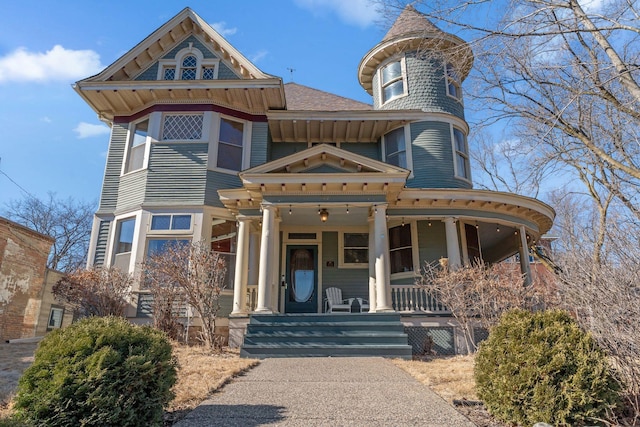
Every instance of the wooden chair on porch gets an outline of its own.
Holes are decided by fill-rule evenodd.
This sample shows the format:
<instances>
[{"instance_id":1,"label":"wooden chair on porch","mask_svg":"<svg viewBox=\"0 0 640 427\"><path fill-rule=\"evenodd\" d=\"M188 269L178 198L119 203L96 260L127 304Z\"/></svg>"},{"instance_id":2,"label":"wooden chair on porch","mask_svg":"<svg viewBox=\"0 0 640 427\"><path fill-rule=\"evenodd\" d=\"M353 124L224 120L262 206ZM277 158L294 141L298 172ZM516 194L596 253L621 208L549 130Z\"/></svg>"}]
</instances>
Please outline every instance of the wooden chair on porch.
<instances>
[{"instance_id":1,"label":"wooden chair on porch","mask_svg":"<svg viewBox=\"0 0 640 427\"><path fill-rule=\"evenodd\" d=\"M351 312L351 306L355 298L343 299L341 289L336 287L330 287L325 290L326 295L325 304L325 309L326 313L331 313L339 311Z\"/></svg>"}]
</instances>

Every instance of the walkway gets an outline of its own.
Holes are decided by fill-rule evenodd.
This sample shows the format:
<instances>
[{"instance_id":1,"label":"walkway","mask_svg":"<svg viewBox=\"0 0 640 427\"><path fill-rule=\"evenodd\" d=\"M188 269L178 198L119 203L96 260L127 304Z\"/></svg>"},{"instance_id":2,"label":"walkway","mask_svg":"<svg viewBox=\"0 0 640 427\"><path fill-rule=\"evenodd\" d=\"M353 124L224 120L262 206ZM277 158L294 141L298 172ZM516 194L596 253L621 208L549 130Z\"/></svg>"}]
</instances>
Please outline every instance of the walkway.
<instances>
[{"instance_id":1,"label":"walkway","mask_svg":"<svg viewBox=\"0 0 640 427\"><path fill-rule=\"evenodd\" d=\"M380 358L285 358L264 360L245 375L236 379L203 403L176 425L180 427L213 426L236 426L251 427L268 425L291 426L388 426L474 427L473 423L456 411L436 394L387 360Z\"/></svg>"}]
</instances>

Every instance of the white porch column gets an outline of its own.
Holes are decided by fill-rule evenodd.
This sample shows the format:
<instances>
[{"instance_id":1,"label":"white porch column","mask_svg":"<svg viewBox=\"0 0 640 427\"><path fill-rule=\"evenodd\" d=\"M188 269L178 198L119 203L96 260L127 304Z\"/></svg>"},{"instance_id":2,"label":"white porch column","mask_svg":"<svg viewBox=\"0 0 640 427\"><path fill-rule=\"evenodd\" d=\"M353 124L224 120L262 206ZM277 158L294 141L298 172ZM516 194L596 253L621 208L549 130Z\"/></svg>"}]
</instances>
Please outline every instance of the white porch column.
<instances>
[{"instance_id":1,"label":"white porch column","mask_svg":"<svg viewBox=\"0 0 640 427\"><path fill-rule=\"evenodd\" d=\"M233 310L230 315L242 316L247 314L246 309L247 284L249 260L249 233L251 222L249 218L240 217L238 220L238 232L236 254L233 302Z\"/></svg>"},{"instance_id":2,"label":"white porch column","mask_svg":"<svg viewBox=\"0 0 640 427\"><path fill-rule=\"evenodd\" d=\"M524 276L524 281L525 285L532 285L531 268L529 260L529 256L528 245L526 237L526 229L522 224L519 228L520 242L520 249L519 247L521 272Z\"/></svg>"},{"instance_id":3,"label":"white porch column","mask_svg":"<svg viewBox=\"0 0 640 427\"><path fill-rule=\"evenodd\" d=\"M258 283L258 291L257 306L254 312L268 313L272 312L268 305L270 303L269 292L272 278L273 256L273 234L275 223L276 207L272 205L263 205L262 233L261 236L260 259Z\"/></svg>"},{"instance_id":4,"label":"white porch column","mask_svg":"<svg viewBox=\"0 0 640 427\"><path fill-rule=\"evenodd\" d=\"M259 274L260 247L260 239L261 237L260 232L250 232L250 249L249 262L248 281L248 285L257 286Z\"/></svg>"},{"instance_id":5,"label":"white porch column","mask_svg":"<svg viewBox=\"0 0 640 427\"><path fill-rule=\"evenodd\" d=\"M449 217L442 220L445 224L446 241L448 261L449 268L455 269L461 266L460 252L459 247L458 239L458 235L456 227L456 218Z\"/></svg>"},{"instance_id":6,"label":"white porch column","mask_svg":"<svg viewBox=\"0 0 640 427\"><path fill-rule=\"evenodd\" d=\"M372 313L376 311L377 304L377 300L375 272L375 238L374 221L373 217L368 219L369 232L368 263L369 285L369 312Z\"/></svg>"},{"instance_id":7,"label":"white porch column","mask_svg":"<svg viewBox=\"0 0 640 427\"><path fill-rule=\"evenodd\" d=\"M282 220L281 218L275 218L274 223L272 243L272 266L270 296L270 307L273 312L279 312L279 287L280 279L279 275L280 267L280 224Z\"/></svg>"},{"instance_id":8,"label":"white porch column","mask_svg":"<svg viewBox=\"0 0 640 427\"><path fill-rule=\"evenodd\" d=\"M375 264L376 288L376 312L385 312L394 311L390 299L390 282L389 253L388 234L386 218L386 212L387 204L374 206L374 242Z\"/></svg>"}]
</instances>

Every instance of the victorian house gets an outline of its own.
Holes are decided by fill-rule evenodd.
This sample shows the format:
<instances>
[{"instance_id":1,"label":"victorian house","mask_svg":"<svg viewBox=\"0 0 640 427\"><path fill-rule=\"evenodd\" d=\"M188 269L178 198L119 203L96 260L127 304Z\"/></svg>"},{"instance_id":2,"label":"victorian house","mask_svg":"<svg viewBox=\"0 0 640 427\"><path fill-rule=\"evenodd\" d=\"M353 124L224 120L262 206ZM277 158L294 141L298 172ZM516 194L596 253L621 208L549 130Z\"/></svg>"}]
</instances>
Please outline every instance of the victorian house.
<instances>
[{"instance_id":1,"label":"victorian house","mask_svg":"<svg viewBox=\"0 0 640 427\"><path fill-rule=\"evenodd\" d=\"M406 327L429 329L445 335L452 323L442 306L413 284L423 264L444 259L453 267L479 260L492 264L519 253L521 272L530 276L528 249L551 227L555 212L541 201L513 194L473 189L467 138L470 131L464 115L462 83L472 68L473 54L466 42L442 31L408 6L381 41L364 55L356 72L361 86L373 98L371 105L293 83L261 71L193 11L186 8L97 75L77 82L74 89L112 129L99 208L95 215L88 265L112 265L133 273L147 255L173 241L204 240L227 257L228 287L223 296L224 315L233 330L255 314L326 313L327 288L338 288L359 312L399 312ZM138 297L128 313L131 318L147 317L149 297L143 289L136 289Z\"/></svg>"}]
</instances>

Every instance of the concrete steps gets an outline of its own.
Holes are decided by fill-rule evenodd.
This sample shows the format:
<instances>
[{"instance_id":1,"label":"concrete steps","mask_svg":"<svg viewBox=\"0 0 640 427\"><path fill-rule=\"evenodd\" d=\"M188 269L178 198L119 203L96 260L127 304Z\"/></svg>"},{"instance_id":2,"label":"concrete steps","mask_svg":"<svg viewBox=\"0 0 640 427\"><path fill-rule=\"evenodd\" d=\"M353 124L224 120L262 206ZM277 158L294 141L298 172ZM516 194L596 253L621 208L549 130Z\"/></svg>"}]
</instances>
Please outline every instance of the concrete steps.
<instances>
[{"instance_id":1,"label":"concrete steps","mask_svg":"<svg viewBox=\"0 0 640 427\"><path fill-rule=\"evenodd\" d=\"M355 357L378 356L411 359L411 349L398 313L354 313L352 314L259 314L251 316L241 349L241 356L253 358L286 357Z\"/></svg>"}]
</instances>

